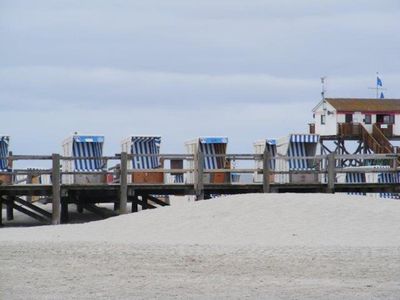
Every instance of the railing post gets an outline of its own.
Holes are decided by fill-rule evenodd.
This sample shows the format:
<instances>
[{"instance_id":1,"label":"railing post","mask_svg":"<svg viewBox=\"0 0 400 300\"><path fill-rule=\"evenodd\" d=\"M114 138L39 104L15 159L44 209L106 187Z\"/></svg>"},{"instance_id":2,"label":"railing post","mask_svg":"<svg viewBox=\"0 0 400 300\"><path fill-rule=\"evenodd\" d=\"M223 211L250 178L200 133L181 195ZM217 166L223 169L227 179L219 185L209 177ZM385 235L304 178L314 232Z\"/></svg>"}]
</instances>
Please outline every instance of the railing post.
<instances>
[{"instance_id":1,"label":"railing post","mask_svg":"<svg viewBox=\"0 0 400 300\"><path fill-rule=\"evenodd\" d=\"M127 199L128 195L127 182L127 176L128 176L127 172L128 162L127 155L126 151L121 153L120 170L120 187L119 208L119 213L122 214L126 214L127 212Z\"/></svg>"},{"instance_id":2,"label":"railing post","mask_svg":"<svg viewBox=\"0 0 400 300\"><path fill-rule=\"evenodd\" d=\"M271 155L267 148L268 147L266 147L263 154L263 192L266 193L270 193L270 167Z\"/></svg>"},{"instance_id":3,"label":"railing post","mask_svg":"<svg viewBox=\"0 0 400 300\"><path fill-rule=\"evenodd\" d=\"M335 172L336 164L335 155L334 153L330 153L329 155L328 153L328 188L327 192L330 193L334 193L335 178L336 176Z\"/></svg>"},{"instance_id":4,"label":"railing post","mask_svg":"<svg viewBox=\"0 0 400 300\"><path fill-rule=\"evenodd\" d=\"M204 164L204 154L199 150L196 154L194 158L194 187L196 196L196 200L203 200L204 198L204 175L203 177L204 172L203 168Z\"/></svg>"},{"instance_id":5,"label":"railing post","mask_svg":"<svg viewBox=\"0 0 400 300\"><path fill-rule=\"evenodd\" d=\"M53 225L60 224L61 222L61 208L60 210L61 202L61 184L60 161L60 155L58 154L52 154L52 209L52 223Z\"/></svg>"}]
</instances>

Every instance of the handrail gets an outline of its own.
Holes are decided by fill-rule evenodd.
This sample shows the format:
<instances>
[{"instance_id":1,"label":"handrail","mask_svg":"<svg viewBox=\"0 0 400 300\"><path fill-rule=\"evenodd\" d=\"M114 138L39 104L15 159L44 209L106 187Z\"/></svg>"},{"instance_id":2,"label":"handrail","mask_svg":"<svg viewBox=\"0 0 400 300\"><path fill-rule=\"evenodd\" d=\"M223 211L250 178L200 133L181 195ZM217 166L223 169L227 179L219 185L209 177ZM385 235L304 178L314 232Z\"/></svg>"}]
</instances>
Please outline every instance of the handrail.
<instances>
[{"instance_id":1,"label":"handrail","mask_svg":"<svg viewBox=\"0 0 400 300\"><path fill-rule=\"evenodd\" d=\"M46 155L11 155L7 160L47 160L51 162L51 168L37 169L12 169L0 172L0 190L6 190L9 186L19 192L29 193L33 190L43 188L44 194L51 197L52 207L52 223L57 225L60 221L60 207L62 203L62 197L68 194L68 189L82 188L95 186L96 189L102 189L108 185L112 191L117 193L121 213L126 213L129 196L141 189L166 193L184 192L196 196L197 200L205 198L205 194L213 190L221 191L228 187L228 192L258 191L268 193L276 189L285 189L285 184L290 188L314 188L318 190L332 193L353 186L357 189L364 188L364 183L338 183L344 174L353 173L376 174L393 174L393 179L400 174L399 154L395 153L363 154L335 154L308 156L297 156L277 155L273 158L270 153L266 151L261 154L225 154L211 155L198 152L194 154L141 154L135 155L123 153L112 156L92 157L80 157L62 156L58 154ZM163 164L160 168L140 169L132 169L130 158L139 157L155 157L166 160L182 159L186 164L179 164L177 169L174 164ZM205 169L204 160L210 156L239 160L254 160L254 167L232 168L223 164L216 169ZM67 167L74 160L84 160L91 159L103 161L102 166L98 171L71 171ZM377 192L384 190L394 194L400 192L400 185L395 181L387 183L375 183L371 185ZM358 126L359 133L368 144L376 150L382 150L382 146L362 126ZM296 169L290 169L289 162L296 159L313 160L312 168ZM253 182L234 182L235 174L253 174ZM172 183L165 180L166 174L173 176L183 175L184 180ZM31 183L32 176L47 176L45 184ZM350 160L358 163L361 167L345 167L337 162ZM385 167L371 166L374 160L380 163L387 160L394 162ZM108 160L116 160L115 167L107 168ZM276 163L273 170L271 164L272 160ZM156 177L154 181L149 180Z\"/></svg>"},{"instance_id":2,"label":"handrail","mask_svg":"<svg viewBox=\"0 0 400 300\"><path fill-rule=\"evenodd\" d=\"M379 137L374 139L376 139L379 140L380 144L384 146L386 149L388 151L392 153L395 152L393 146L387 138L375 123L372 128L374 128L373 129L372 135L375 136Z\"/></svg>"},{"instance_id":3,"label":"handrail","mask_svg":"<svg viewBox=\"0 0 400 300\"><path fill-rule=\"evenodd\" d=\"M173 159L180 158L187 161L194 161L195 163L189 167L181 168L167 168L163 167L146 169L133 169L127 168L123 173L127 176L132 176L137 173L155 173L170 174L174 175L179 174L193 174L194 178L199 173L217 177L217 173L226 174L258 174L265 176L298 174L332 174L357 172L358 173L381 173L400 172L400 164L392 164L390 168L380 168L365 166L359 168L355 167L336 167L336 161L341 160L356 160L361 164L367 160L369 165L375 160L381 162L385 160L392 161L399 160L400 154L394 153L364 154L336 154L307 156L290 156L278 154L274 157L269 156L265 158L265 154L245 154L220 154L216 155L202 154L128 154L124 155L127 164L130 157L140 156L141 157L159 157L167 159ZM59 173L61 178L68 175L113 175L113 180L121 176L121 170L122 156L117 154L113 156L89 157L58 156L61 164ZM63 161L74 160L85 160L83 159L110 160L118 160L121 162L110 168L105 167L96 171L68 171L62 168ZM238 160L252 160L259 163L253 167L237 168L232 168L228 167L209 170L204 168L202 164L198 163L199 159L203 159L210 156L228 158L234 158ZM291 160L296 160L301 159L308 160L312 160L316 163L308 169L289 169L289 167L277 169L264 169L269 163L265 163L266 158L268 162L270 161L286 164ZM47 168L43 169L15 169L8 171L1 171L0 175L9 175L13 176L24 175L31 175L36 176L45 175L49 175L53 176L54 168ZM54 159L53 156L45 155L12 155L7 159L18 160L49 160ZM371 135L360 125L359 127L362 134L370 137ZM333 166L329 166L328 160L333 155ZM15 178L14 183L20 183L25 180ZM370 143L379 143L372 137ZM263 168L258 164L264 159ZM333 168L330 173L328 168Z\"/></svg>"}]
</instances>

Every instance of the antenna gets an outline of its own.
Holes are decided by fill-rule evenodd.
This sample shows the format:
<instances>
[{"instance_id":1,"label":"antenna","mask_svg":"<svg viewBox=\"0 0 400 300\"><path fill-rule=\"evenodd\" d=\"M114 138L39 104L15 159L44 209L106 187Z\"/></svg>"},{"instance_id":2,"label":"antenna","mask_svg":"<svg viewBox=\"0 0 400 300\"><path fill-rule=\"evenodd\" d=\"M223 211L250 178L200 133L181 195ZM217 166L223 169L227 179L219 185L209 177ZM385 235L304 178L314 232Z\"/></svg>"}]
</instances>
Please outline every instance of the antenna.
<instances>
[{"instance_id":1,"label":"antenna","mask_svg":"<svg viewBox=\"0 0 400 300\"><path fill-rule=\"evenodd\" d=\"M325 95L326 91L326 85L325 87L326 80L326 76L324 76L320 78L321 80L321 91L322 103L323 115L326 115L327 110L326 105Z\"/></svg>"},{"instance_id":2,"label":"antenna","mask_svg":"<svg viewBox=\"0 0 400 300\"><path fill-rule=\"evenodd\" d=\"M325 100L326 86L325 84L326 80L326 76L324 76L320 78L321 80L321 94L322 100Z\"/></svg>"}]
</instances>

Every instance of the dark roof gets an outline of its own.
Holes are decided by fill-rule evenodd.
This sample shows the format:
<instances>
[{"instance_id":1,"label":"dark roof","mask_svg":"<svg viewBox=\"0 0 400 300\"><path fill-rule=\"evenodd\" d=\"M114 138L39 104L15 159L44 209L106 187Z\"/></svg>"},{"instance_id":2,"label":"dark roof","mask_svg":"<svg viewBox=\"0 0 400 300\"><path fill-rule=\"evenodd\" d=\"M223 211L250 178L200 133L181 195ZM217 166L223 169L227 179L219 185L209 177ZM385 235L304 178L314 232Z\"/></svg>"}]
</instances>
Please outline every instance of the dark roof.
<instances>
[{"instance_id":1,"label":"dark roof","mask_svg":"<svg viewBox=\"0 0 400 300\"><path fill-rule=\"evenodd\" d=\"M357 98L326 98L326 101L334 107L337 111L348 112L400 112L400 99L379 99Z\"/></svg>"}]
</instances>

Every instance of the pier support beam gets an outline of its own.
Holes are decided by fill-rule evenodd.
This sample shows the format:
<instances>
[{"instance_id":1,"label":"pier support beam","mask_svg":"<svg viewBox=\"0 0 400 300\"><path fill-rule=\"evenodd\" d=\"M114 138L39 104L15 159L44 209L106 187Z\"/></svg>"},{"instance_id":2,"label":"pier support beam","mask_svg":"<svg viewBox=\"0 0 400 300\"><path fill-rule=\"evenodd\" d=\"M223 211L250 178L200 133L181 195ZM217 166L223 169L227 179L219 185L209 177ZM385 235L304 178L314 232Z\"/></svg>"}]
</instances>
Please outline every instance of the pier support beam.
<instances>
[{"instance_id":1,"label":"pier support beam","mask_svg":"<svg viewBox=\"0 0 400 300\"><path fill-rule=\"evenodd\" d=\"M131 203L132 207L131 205L131 211L132 213L137 212L138 212L138 200L139 200L137 195L133 195L135 196L132 196L131 201L132 201Z\"/></svg>"},{"instance_id":2,"label":"pier support beam","mask_svg":"<svg viewBox=\"0 0 400 300\"><path fill-rule=\"evenodd\" d=\"M52 223L53 225L60 224L61 222L61 213L60 215L61 209L60 210L61 203L61 185L60 162L60 155L58 154L52 154Z\"/></svg>"},{"instance_id":3,"label":"pier support beam","mask_svg":"<svg viewBox=\"0 0 400 300\"><path fill-rule=\"evenodd\" d=\"M335 155L334 153L330 153L329 155L328 153L328 187L327 192L330 193L334 193L335 187L335 172L336 164Z\"/></svg>"},{"instance_id":4,"label":"pier support beam","mask_svg":"<svg viewBox=\"0 0 400 300\"><path fill-rule=\"evenodd\" d=\"M271 155L269 151L268 152L267 147L265 147L265 150L263 156L263 192L265 193L269 193L271 192L270 185L270 167Z\"/></svg>"},{"instance_id":5,"label":"pier support beam","mask_svg":"<svg viewBox=\"0 0 400 300\"><path fill-rule=\"evenodd\" d=\"M127 212L127 203L128 193L127 184L127 180L128 172L127 174L128 161L128 157L126 152L122 152L121 154L120 173L120 187L119 208L119 213L122 214L126 214Z\"/></svg>"},{"instance_id":6,"label":"pier support beam","mask_svg":"<svg viewBox=\"0 0 400 300\"><path fill-rule=\"evenodd\" d=\"M13 197L8 197L8 200L9 204L7 204L6 209L6 217L8 221L13 220L14 218L14 214L13 207L14 201Z\"/></svg>"},{"instance_id":7,"label":"pier support beam","mask_svg":"<svg viewBox=\"0 0 400 300\"><path fill-rule=\"evenodd\" d=\"M148 203L148 199L146 195L141 195L142 201L142 210L145 210L149 208L148 205L149 207Z\"/></svg>"},{"instance_id":8,"label":"pier support beam","mask_svg":"<svg viewBox=\"0 0 400 300\"><path fill-rule=\"evenodd\" d=\"M201 200L203 200L205 195L204 194L204 155L199 149L194 158L194 186L196 197L196 201Z\"/></svg>"},{"instance_id":9,"label":"pier support beam","mask_svg":"<svg viewBox=\"0 0 400 300\"><path fill-rule=\"evenodd\" d=\"M61 200L61 223L68 223L69 219L68 203L68 199L67 197L63 197Z\"/></svg>"}]
</instances>

